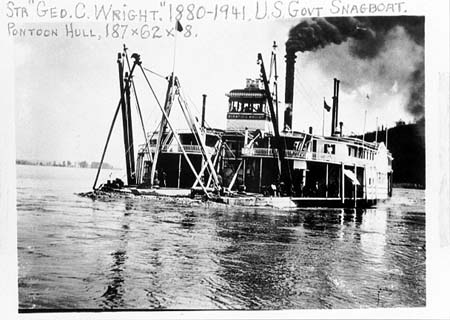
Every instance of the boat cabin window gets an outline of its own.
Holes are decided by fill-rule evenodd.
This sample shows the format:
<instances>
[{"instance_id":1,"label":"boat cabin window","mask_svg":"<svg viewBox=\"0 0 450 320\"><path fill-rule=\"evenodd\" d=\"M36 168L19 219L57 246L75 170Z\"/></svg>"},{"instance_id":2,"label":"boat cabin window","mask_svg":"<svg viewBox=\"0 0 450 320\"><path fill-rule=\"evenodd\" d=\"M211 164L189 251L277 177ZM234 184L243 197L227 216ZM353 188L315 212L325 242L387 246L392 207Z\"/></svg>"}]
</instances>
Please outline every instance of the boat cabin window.
<instances>
[{"instance_id":1,"label":"boat cabin window","mask_svg":"<svg viewBox=\"0 0 450 320\"><path fill-rule=\"evenodd\" d=\"M324 153L333 154L335 154L335 145L333 144L324 144Z\"/></svg>"},{"instance_id":2,"label":"boat cabin window","mask_svg":"<svg viewBox=\"0 0 450 320\"><path fill-rule=\"evenodd\" d=\"M265 102L253 102L235 101L229 100L229 112L233 112L254 113L266 113L266 106Z\"/></svg>"},{"instance_id":3,"label":"boat cabin window","mask_svg":"<svg viewBox=\"0 0 450 320\"><path fill-rule=\"evenodd\" d=\"M358 156L357 155L357 148L355 147L349 146L348 149L348 155L354 157Z\"/></svg>"}]
</instances>

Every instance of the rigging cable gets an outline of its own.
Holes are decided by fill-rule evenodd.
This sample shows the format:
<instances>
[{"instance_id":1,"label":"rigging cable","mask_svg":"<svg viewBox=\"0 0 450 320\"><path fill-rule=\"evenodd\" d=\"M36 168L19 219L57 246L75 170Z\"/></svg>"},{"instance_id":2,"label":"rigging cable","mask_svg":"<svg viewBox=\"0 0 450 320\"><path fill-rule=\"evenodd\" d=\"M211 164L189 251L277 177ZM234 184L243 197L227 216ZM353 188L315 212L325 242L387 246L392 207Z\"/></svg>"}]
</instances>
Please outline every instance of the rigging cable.
<instances>
[{"instance_id":1,"label":"rigging cable","mask_svg":"<svg viewBox=\"0 0 450 320\"><path fill-rule=\"evenodd\" d=\"M167 77L164 76L158 73L147 68L143 67L144 70L153 74L163 79L167 80Z\"/></svg>"},{"instance_id":2,"label":"rigging cable","mask_svg":"<svg viewBox=\"0 0 450 320\"><path fill-rule=\"evenodd\" d=\"M140 120L143 131L145 141L148 154L150 161L152 161L152 157L150 152L149 145L146 132L144 123L138 98L136 89L135 84L131 77L129 78L136 102L136 107ZM130 65L128 55L125 47L124 46L125 55L128 67L130 70Z\"/></svg>"}]
</instances>

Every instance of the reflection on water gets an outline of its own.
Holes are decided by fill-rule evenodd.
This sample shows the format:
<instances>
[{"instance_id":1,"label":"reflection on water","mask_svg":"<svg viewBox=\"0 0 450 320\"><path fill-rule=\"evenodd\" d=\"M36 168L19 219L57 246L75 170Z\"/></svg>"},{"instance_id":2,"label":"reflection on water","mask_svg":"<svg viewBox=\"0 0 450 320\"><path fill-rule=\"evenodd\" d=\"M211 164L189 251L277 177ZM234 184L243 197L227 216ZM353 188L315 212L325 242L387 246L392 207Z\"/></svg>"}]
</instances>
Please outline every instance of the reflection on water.
<instances>
[{"instance_id":1,"label":"reflection on water","mask_svg":"<svg viewBox=\"0 0 450 320\"><path fill-rule=\"evenodd\" d=\"M111 308L123 306L124 302L123 297L124 291L123 287L124 277L123 272L124 274L125 263L128 257L127 256L126 249L128 240L127 236L129 231L129 224L127 220L131 206L128 203L125 207L124 220L122 223L121 231L119 237L119 244L118 249L111 253L112 261L110 269L110 273L108 276L109 283L107 288L104 294L102 295L104 306Z\"/></svg>"},{"instance_id":2,"label":"reflection on water","mask_svg":"<svg viewBox=\"0 0 450 320\"><path fill-rule=\"evenodd\" d=\"M71 174L63 170L41 172L41 167L19 167L18 183L19 307L23 309L36 308L80 308L217 309L278 309L425 306L425 229L424 192L417 190L395 189L393 198L375 209L300 209L293 212L282 212L265 209L231 208L209 208L202 205L191 206L150 200L128 199L97 201L77 197L72 193L83 189L79 185L71 186L67 179L77 177L78 184L84 181L89 186L92 178L90 170L74 170Z\"/></svg>"}]
</instances>

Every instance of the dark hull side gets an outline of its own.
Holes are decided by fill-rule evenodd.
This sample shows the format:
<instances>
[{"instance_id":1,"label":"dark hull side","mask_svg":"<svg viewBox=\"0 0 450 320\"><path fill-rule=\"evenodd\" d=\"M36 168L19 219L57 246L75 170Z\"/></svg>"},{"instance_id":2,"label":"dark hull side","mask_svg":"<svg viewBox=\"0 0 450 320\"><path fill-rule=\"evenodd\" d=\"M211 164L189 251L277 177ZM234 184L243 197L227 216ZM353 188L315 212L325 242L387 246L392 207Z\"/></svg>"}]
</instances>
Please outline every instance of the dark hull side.
<instances>
[{"instance_id":1,"label":"dark hull side","mask_svg":"<svg viewBox=\"0 0 450 320\"><path fill-rule=\"evenodd\" d=\"M309 198L304 199L298 198L293 198L292 200L296 205L298 207L314 207L337 208L368 208L376 205L378 201L376 200L371 200L359 199L356 201L353 199L346 199L343 203L341 199L325 199L321 198L317 199Z\"/></svg>"}]
</instances>

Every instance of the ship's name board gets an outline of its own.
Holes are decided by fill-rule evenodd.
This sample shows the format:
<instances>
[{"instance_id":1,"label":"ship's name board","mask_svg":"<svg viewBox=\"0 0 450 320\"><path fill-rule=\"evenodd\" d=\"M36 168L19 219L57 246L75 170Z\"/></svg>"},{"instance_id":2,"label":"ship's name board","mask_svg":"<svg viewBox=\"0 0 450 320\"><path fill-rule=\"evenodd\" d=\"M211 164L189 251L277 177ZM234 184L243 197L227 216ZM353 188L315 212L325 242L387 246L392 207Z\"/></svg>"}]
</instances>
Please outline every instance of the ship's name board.
<instances>
[{"instance_id":1,"label":"ship's name board","mask_svg":"<svg viewBox=\"0 0 450 320\"><path fill-rule=\"evenodd\" d=\"M228 113L227 115L227 119L231 119L248 120L265 120L266 118L268 119L265 114L251 114L233 113Z\"/></svg>"}]
</instances>

